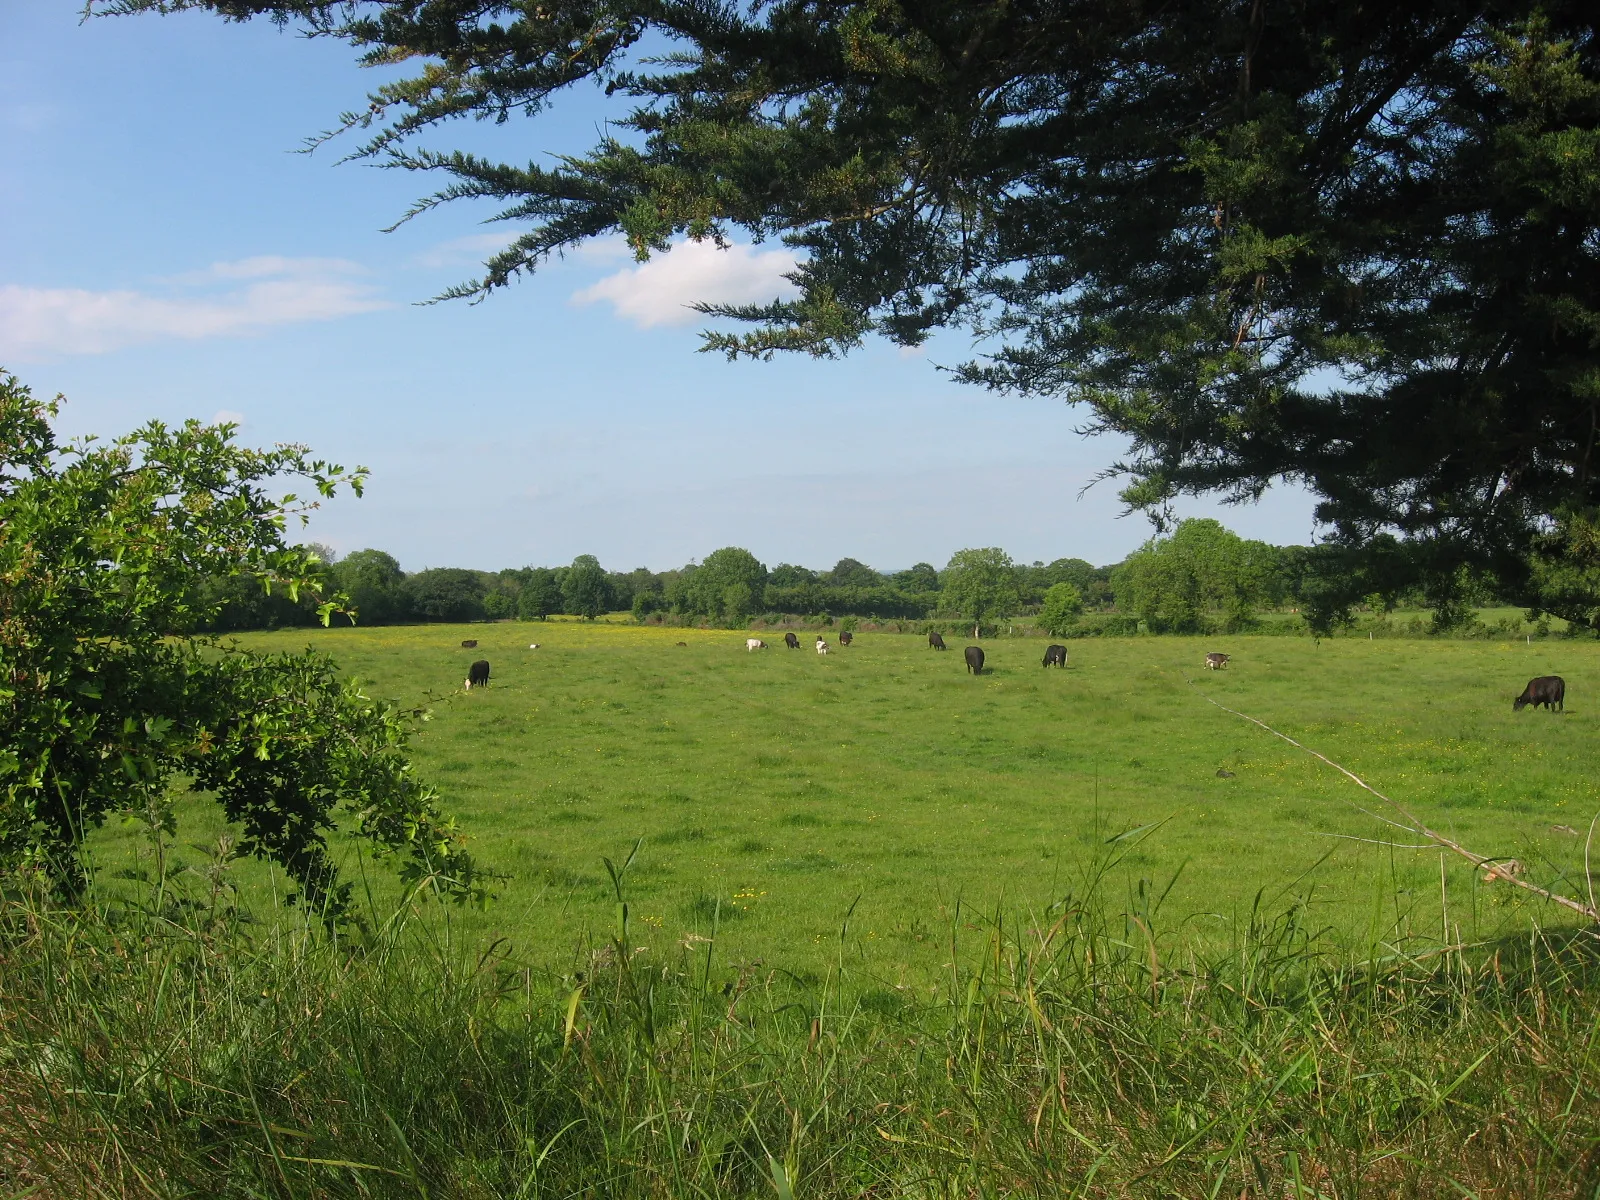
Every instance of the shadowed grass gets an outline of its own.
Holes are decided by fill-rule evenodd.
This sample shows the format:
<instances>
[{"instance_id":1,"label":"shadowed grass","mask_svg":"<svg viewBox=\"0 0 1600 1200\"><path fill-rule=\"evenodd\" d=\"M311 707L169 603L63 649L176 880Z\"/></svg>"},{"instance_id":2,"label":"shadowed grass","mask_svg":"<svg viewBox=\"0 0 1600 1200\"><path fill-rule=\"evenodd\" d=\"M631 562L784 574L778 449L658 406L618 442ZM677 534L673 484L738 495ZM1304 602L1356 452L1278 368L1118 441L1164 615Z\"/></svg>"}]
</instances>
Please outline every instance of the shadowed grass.
<instances>
[{"instance_id":1,"label":"shadowed grass","mask_svg":"<svg viewBox=\"0 0 1600 1200\"><path fill-rule=\"evenodd\" d=\"M636 950L625 912L613 942L589 946L562 969L523 964L502 944L469 947L398 915L378 932L354 944L279 923L258 940L220 892L187 900L175 881L161 907L60 912L24 895L0 911L0 1196L357 1197L780 1196L1547 1197L1592 1196L1600 1181L1600 968L1592 935L1542 932L1466 948L1406 939L1354 955L1317 931L1303 905L1252 914L1205 939L1162 924L1159 899L1137 894L1121 912L1088 879L1085 893L1034 912L957 910L931 937L948 957L942 978L925 988L897 986L860 969L848 915L838 925L825 971L785 971L780 962L725 964L711 924L736 902L701 896L705 930L667 954Z\"/></svg>"}]
</instances>

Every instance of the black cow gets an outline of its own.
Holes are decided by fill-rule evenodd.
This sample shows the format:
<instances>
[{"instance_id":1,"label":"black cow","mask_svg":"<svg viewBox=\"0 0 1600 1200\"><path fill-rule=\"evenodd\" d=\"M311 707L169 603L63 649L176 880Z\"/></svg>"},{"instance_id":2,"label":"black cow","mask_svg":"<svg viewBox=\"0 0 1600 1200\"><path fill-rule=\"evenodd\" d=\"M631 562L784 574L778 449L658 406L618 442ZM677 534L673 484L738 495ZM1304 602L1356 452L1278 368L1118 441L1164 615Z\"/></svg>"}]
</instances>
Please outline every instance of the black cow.
<instances>
[{"instance_id":1,"label":"black cow","mask_svg":"<svg viewBox=\"0 0 1600 1200\"><path fill-rule=\"evenodd\" d=\"M946 650L947 648L941 634L936 631L930 631L928 635L928 641L930 648L941 651Z\"/></svg>"},{"instance_id":2,"label":"black cow","mask_svg":"<svg viewBox=\"0 0 1600 1200\"><path fill-rule=\"evenodd\" d=\"M839 636L839 641L842 646L849 646L853 639L853 634L847 630L841 632Z\"/></svg>"},{"instance_id":3,"label":"black cow","mask_svg":"<svg viewBox=\"0 0 1600 1200\"><path fill-rule=\"evenodd\" d=\"M1068 655L1066 647L1058 644L1051 644L1046 649L1042 664L1045 667L1056 665L1063 668L1067 666Z\"/></svg>"},{"instance_id":4,"label":"black cow","mask_svg":"<svg viewBox=\"0 0 1600 1200\"><path fill-rule=\"evenodd\" d=\"M795 633L791 632L785 632L784 639L786 647L790 649L800 649L800 643Z\"/></svg>"},{"instance_id":5,"label":"black cow","mask_svg":"<svg viewBox=\"0 0 1600 1200\"><path fill-rule=\"evenodd\" d=\"M490 671L490 663L486 660L478 660L471 664L465 686L469 690L475 687L487 687L489 683Z\"/></svg>"},{"instance_id":6,"label":"black cow","mask_svg":"<svg viewBox=\"0 0 1600 1200\"><path fill-rule=\"evenodd\" d=\"M477 640L464 640L460 643L462 648L476 648L478 644Z\"/></svg>"},{"instance_id":7,"label":"black cow","mask_svg":"<svg viewBox=\"0 0 1600 1200\"><path fill-rule=\"evenodd\" d=\"M980 647L970 646L965 649L965 660L968 671L975 675L982 675L985 657L984 652Z\"/></svg>"},{"instance_id":8,"label":"black cow","mask_svg":"<svg viewBox=\"0 0 1600 1200\"><path fill-rule=\"evenodd\" d=\"M1565 684L1563 678L1556 676L1547 676L1531 679L1522 693L1514 702L1514 711L1518 711L1530 704L1536 706L1544 705L1548 711L1564 710L1564 698Z\"/></svg>"}]
</instances>

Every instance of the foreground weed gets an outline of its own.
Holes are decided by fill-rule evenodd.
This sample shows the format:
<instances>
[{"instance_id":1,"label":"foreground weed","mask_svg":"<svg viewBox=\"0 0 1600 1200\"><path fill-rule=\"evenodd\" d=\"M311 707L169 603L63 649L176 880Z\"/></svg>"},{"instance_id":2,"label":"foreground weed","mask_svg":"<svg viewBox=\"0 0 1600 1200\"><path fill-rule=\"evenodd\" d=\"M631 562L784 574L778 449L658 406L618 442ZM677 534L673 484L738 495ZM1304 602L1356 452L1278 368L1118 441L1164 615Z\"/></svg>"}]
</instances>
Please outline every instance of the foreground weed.
<instances>
[{"instance_id":1,"label":"foreground weed","mask_svg":"<svg viewBox=\"0 0 1600 1200\"><path fill-rule=\"evenodd\" d=\"M62 911L25 888L9 896L0 919L0 1195L285 1197L1076 1196L1284 1197L1594 1196L1600 1177L1600 958L1590 932L1532 928L1522 937L1469 947L1407 938L1390 925L1364 954L1339 948L1298 903L1257 905L1219 941L1164 923L1162 890L1135 891L1123 907L1105 902L1104 871L1087 873L1079 892L1034 912L952 906L942 934L950 959L936 988L898 987L853 967L851 913L841 919L831 965L819 976L717 954L725 903L714 899L707 929L667 955L638 949L627 902L631 858L607 865L615 904L613 934L558 971L520 962L505 943L474 947L400 911L356 942L332 937L318 924L257 926L231 907L215 879L170 880L149 902Z\"/></svg>"}]
</instances>

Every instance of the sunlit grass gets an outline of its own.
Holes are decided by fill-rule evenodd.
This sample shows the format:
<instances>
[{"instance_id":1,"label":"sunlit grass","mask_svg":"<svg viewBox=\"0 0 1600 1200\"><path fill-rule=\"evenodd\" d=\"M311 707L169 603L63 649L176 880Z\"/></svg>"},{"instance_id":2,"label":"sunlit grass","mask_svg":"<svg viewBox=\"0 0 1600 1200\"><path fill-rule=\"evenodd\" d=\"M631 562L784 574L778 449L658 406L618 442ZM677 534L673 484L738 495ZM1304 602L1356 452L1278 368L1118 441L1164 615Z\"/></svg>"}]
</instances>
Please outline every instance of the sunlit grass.
<instances>
[{"instance_id":1,"label":"sunlit grass","mask_svg":"<svg viewBox=\"0 0 1600 1200\"><path fill-rule=\"evenodd\" d=\"M1354 788L1318 763L1198 699L1198 690L1270 722L1362 773L1441 828L1486 853L1516 856L1540 879L1568 890L1580 884L1582 839L1554 827L1583 829L1600 806L1596 761L1600 647L1588 642L1323 641L1285 637L1091 639L1072 642L1069 669L1041 669L1042 643L1029 638L988 641L988 673L967 676L958 645L939 655L916 636L864 633L848 651L746 651L742 632L554 622L287 632L243 639L259 647L319 646L382 695L442 698L417 744L419 771L440 784L482 858L510 875L489 911L458 916L471 935L506 936L531 957L557 962L611 919L612 898L601 862L644 838L633 878L635 912L653 918L640 942L660 950L703 928L701 899L750 895L723 942L729 956L816 966L844 911L855 902L860 954L889 980L925 980L943 961L911 931L947 919L955 905L1048 904L1068 888L1088 855L1117 831L1165 820L1107 885L1124 892L1170 889L1168 911L1202 929L1218 926L1266 896L1308 895L1318 919L1359 940L1384 896L1384 924L1438 929L1441 918L1439 857L1334 837L1387 838L1386 828L1356 808ZM1466 936L1488 935L1526 920L1496 887L1448 863L1444 901ZM1553 672L1568 679L1567 714L1512 713L1510 701L1529 676ZM185 842L205 842L221 831L203 805L185 805ZM493 664L491 688L462 693L466 664L481 656ZM115 862L133 830L112 828L100 853ZM1228 671L1198 669L1210 648L1234 654Z\"/></svg>"},{"instance_id":2,"label":"sunlit grass","mask_svg":"<svg viewBox=\"0 0 1600 1200\"><path fill-rule=\"evenodd\" d=\"M1233 638L1074 641L1069 671L1041 670L1038 640L994 640L981 679L913 637L865 634L848 653L746 652L736 633L551 624L334 631L309 635L383 695L441 697L417 758L445 790L483 857L509 874L498 902L480 914L404 899L371 863L348 860L370 920L336 937L278 905L270 872L205 852L225 831L201 802L185 802L178 839L159 848L137 824L108 827L95 842L100 879L86 907L63 912L24 888L0 906L0 1196L759 1197L1591 1197L1600 1183L1600 977L1593 938L1550 907L1423 852L1337 838L1393 839L1327 768L1198 699L1197 688L1319 747L1481 851L1517 855L1535 878L1569 892L1581 886L1581 829L1595 809L1595 645ZM1510 711L1526 677L1553 671L1569 680L1566 715ZM466 662L491 660L493 687L461 694ZM1226 673L1196 670L1206 649L1235 655ZM277 649L306 643L301 631L247 639Z\"/></svg>"}]
</instances>

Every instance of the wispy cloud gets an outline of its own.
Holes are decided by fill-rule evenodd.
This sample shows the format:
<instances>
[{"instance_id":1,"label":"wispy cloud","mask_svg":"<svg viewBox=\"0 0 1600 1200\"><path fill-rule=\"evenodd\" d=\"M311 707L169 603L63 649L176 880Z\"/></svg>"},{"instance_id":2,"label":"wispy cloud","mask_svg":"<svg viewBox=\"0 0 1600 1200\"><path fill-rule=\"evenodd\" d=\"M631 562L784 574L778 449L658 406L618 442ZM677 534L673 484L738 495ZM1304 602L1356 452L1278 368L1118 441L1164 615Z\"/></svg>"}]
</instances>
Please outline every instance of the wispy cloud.
<instances>
[{"instance_id":1,"label":"wispy cloud","mask_svg":"<svg viewBox=\"0 0 1600 1200\"><path fill-rule=\"evenodd\" d=\"M251 334L276 325L334 319L391 306L362 277L362 268L345 260L260 256L221 264L165 281L160 290L96 290L0 285L0 358L23 361L67 355L98 354L139 343L170 339L194 339Z\"/></svg>"},{"instance_id":2,"label":"wispy cloud","mask_svg":"<svg viewBox=\"0 0 1600 1200\"><path fill-rule=\"evenodd\" d=\"M438 243L416 254L412 260L415 265L426 268L458 267L481 262L507 248L523 231L515 229L503 229L496 232L463 236Z\"/></svg>"},{"instance_id":3,"label":"wispy cloud","mask_svg":"<svg viewBox=\"0 0 1600 1200\"><path fill-rule=\"evenodd\" d=\"M757 303L794 295L795 287L782 276L795 269L796 259L786 250L759 251L747 245L732 245L723 251L709 241L684 241L646 263L620 270L573 294L572 301L579 304L609 301L616 314L642 327L689 324L704 318L689 306L697 302L728 304Z\"/></svg>"},{"instance_id":4,"label":"wispy cloud","mask_svg":"<svg viewBox=\"0 0 1600 1200\"><path fill-rule=\"evenodd\" d=\"M625 237L621 233L593 238L579 243L570 251L570 256L580 262L599 265L623 261L632 257L632 252Z\"/></svg>"}]
</instances>

